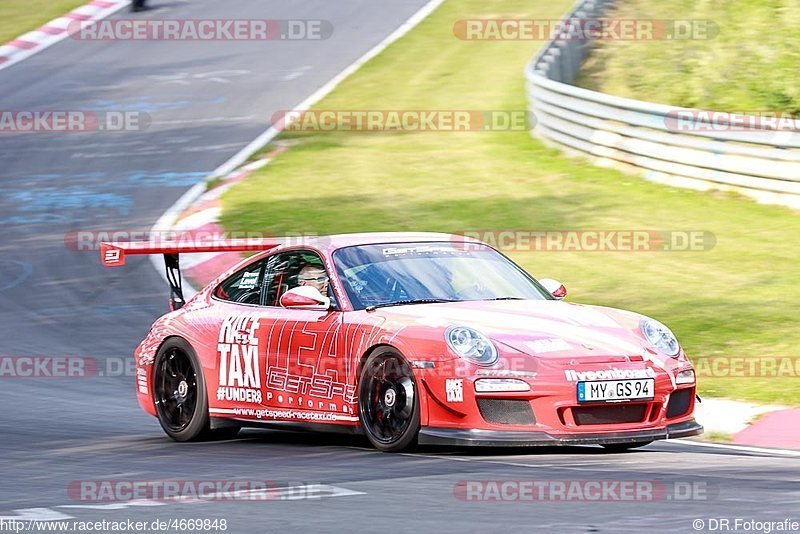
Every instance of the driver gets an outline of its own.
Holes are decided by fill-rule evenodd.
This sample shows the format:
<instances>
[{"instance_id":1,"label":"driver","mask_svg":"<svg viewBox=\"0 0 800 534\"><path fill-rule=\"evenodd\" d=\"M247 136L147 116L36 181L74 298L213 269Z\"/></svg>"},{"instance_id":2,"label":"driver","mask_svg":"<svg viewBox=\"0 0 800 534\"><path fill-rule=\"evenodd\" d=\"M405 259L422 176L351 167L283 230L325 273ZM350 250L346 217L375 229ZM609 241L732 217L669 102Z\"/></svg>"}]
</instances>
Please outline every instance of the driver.
<instances>
[{"instance_id":1,"label":"driver","mask_svg":"<svg viewBox=\"0 0 800 534\"><path fill-rule=\"evenodd\" d=\"M307 265L302 268L298 275L298 284L301 286L311 286L316 288L323 295L328 295L329 279L325 271L322 267L314 265Z\"/></svg>"}]
</instances>

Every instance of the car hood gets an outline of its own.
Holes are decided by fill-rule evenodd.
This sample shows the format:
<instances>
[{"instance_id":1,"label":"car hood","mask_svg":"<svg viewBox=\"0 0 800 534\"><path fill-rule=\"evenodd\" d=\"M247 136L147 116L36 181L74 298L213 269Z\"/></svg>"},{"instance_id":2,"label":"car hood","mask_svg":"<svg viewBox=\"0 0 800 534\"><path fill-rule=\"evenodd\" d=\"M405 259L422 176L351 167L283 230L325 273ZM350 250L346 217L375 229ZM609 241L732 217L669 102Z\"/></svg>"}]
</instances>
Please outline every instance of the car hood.
<instances>
[{"instance_id":1,"label":"car hood","mask_svg":"<svg viewBox=\"0 0 800 534\"><path fill-rule=\"evenodd\" d=\"M527 301L479 301L414 305L383 309L380 313L390 319L412 324L443 328L450 326L467 326L477 329L495 341L512 347L518 351L541 357L581 357L650 355L654 354L639 331L639 323L643 316L630 312L609 308L556 301Z\"/></svg>"}]
</instances>

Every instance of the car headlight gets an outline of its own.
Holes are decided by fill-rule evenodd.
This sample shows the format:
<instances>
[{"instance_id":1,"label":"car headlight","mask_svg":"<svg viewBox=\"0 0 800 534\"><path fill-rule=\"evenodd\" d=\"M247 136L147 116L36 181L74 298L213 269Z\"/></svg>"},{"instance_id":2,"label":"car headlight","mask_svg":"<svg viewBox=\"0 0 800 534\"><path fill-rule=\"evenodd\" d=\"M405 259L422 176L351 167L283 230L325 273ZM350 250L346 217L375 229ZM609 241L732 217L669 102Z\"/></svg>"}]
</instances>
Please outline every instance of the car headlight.
<instances>
[{"instance_id":1,"label":"car headlight","mask_svg":"<svg viewBox=\"0 0 800 534\"><path fill-rule=\"evenodd\" d=\"M474 363L481 365L493 365L498 359L498 354L496 348L489 338L472 328L459 326L446 329L445 336L448 346L458 355Z\"/></svg>"},{"instance_id":2,"label":"car headlight","mask_svg":"<svg viewBox=\"0 0 800 534\"><path fill-rule=\"evenodd\" d=\"M642 320L640 324L640 328L647 341L662 352L670 356L675 357L680 353L680 346L674 334L663 324L653 319L648 318Z\"/></svg>"}]
</instances>

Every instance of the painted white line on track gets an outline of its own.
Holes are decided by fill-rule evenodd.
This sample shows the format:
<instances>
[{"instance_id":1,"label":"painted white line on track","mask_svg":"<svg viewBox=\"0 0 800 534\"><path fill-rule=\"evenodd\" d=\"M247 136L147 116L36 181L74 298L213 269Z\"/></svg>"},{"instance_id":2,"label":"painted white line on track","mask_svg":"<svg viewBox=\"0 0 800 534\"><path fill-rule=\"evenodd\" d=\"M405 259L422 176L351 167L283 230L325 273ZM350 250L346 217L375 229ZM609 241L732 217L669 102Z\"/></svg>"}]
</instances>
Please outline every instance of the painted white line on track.
<instances>
[{"instance_id":1,"label":"painted white line on track","mask_svg":"<svg viewBox=\"0 0 800 534\"><path fill-rule=\"evenodd\" d=\"M778 449L740 445L736 445L708 442L680 439L674 439L667 442L710 448L713 448L758 454L763 454L784 456L793 457L800 457L800 451L796 450L782 449Z\"/></svg>"},{"instance_id":2,"label":"painted white line on track","mask_svg":"<svg viewBox=\"0 0 800 534\"><path fill-rule=\"evenodd\" d=\"M253 501L288 501L359 495L363 495L366 493L337 486L318 484L308 484L295 486L275 487L247 490L218 491L199 495L175 496L160 501L147 499L124 501L118 502L89 504L59 505L58 508L100 510L120 510L132 507L147 507L189 504L200 504L212 502Z\"/></svg>"},{"instance_id":3,"label":"painted white line on track","mask_svg":"<svg viewBox=\"0 0 800 534\"><path fill-rule=\"evenodd\" d=\"M77 509L104 510L104 511L121 510L133 507L142 507L163 506L167 503L156 501L143 499L141 500L133 500L121 502L115 502L103 504L87 504L61 505L57 506L58 508Z\"/></svg>"},{"instance_id":4,"label":"painted white line on track","mask_svg":"<svg viewBox=\"0 0 800 534\"><path fill-rule=\"evenodd\" d=\"M43 453L46 456L61 456L70 454L119 450L131 451L152 450L160 448L165 444L160 440L146 440L144 436L138 435L132 435L115 439L110 439L106 442L72 446L68 445L61 447L54 445L48 450Z\"/></svg>"},{"instance_id":5,"label":"painted white line on track","mask_svg":"<svg viewBox=\"0 0 800 534\"><path fill-rule=\"evenodd\" d=\"M0 521L8 522L11 521L40 521L44 522L51 521L55 521L73 519L73 516L67 515L48 508L30 508L26 509L12 510L18 515L10 516L0 516Z\"/></svg>"},{"instance_id":6,"label":"painted white line on track","mask_svg":"<svg viewBox=\"0 0 800 534\"><path fill-rule=\"evenodd\" d=\"M96 510L109 511L124 510L133 507L158 507L171 505L192 504L207 504L211 502L254 501L274 502L279 501L315 500L322 498L365 495L366 492L331 485L319 484L302 485L226 492L222 491L205 494L201 496L189 496L172 498L162 501L143 499L105 503L93 503L61 505L55 507L73 510ZM73 519L75 517L47 508L30 508L13 510L16 515L10 516L0 516L0 521L39 521L43 522Z\"/></svg>"},{"instance_id":7,"label":"painted white line on track","mask_svg":"<svg viewBox=\"0 0 800 534\"><path fill-rule=\"evenodd\" d=\"M390 45L405 35L426 18L445 1L443 0L430 0L392 33L300 103L294 107L292 111L305 111L330 93L343 81L371 59L378 55ZM153 235L170 230L180 215L184 211L206 191L206 182L201 182L192 187L183 195L160 217L151 230ZM271 126L267 130L211 173L209 179L225 176L242 164L251 156L266 145L280 132ZM156 270L166 282L167 277L160 257L151 254L150 258ZM184 296L186 300L194 296L197 290L184 280Z\"/></svg>"}]
</instances>

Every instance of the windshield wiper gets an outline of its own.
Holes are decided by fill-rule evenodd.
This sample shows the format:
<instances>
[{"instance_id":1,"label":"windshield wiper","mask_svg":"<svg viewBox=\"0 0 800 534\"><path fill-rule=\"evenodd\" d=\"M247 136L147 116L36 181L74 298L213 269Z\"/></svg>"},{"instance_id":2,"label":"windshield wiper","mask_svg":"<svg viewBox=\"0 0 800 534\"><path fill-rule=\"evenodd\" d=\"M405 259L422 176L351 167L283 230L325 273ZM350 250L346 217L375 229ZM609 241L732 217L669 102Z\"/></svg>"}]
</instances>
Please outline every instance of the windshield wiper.
<instances>
[{"instance_id":1,"label":"windshield wiper","mask_svg":"<svg viewBox=\"0 0 800 534\"><path fill-rule=\"evenodd\" d=\"M424 298L422 299L411 299L379 304L366 307L365 310L368 311L372 311L378 308L418 304L435 303L456 302L460 302L457 300L448 299L428 298Z\"/></svg>"},{"instance_id":2,"label":"windshield wiper","mask_svg":"<svg viewBox=\"0 0 800 534\"><path fill-rule=\"evenodd\" d=\"M499 297L487 299L481 299L484 300L492 301L513 300L526 300L526 299L522 297L506 296L502 296L504 297Z\"/></svg>"}]
</instances>

